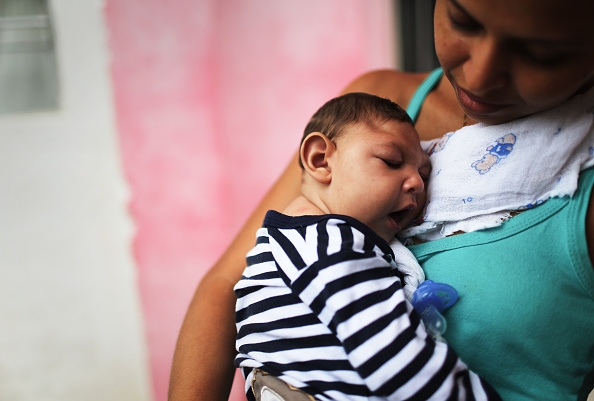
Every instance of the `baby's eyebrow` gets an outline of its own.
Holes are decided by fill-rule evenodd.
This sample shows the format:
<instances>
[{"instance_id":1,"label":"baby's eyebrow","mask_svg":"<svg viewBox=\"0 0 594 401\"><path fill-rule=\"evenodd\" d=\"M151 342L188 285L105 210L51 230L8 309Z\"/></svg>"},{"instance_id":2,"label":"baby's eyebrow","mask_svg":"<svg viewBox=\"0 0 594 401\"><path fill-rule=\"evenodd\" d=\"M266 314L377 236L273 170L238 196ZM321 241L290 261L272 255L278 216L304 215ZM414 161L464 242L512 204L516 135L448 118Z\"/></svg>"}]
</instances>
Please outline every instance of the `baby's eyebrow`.
<instances>
[{"instance_id":1,"label":"baby's eyebrow","mask_svg":"<svg viewBox=\"0 0 594 401\"><path fill-rule=\"evenodd\" d=\"M385 143L380 144L380 147L392 150L395 150L399 152L402 152L402 149L400 145L395 142L391 142L393 141Z\"/></svg>"},{"instance_id":2,"label":"baby's eyebrow","mask_svg":"<svg viewBox=\"0 0 594 401\"><path fill-rule=\"evenodd\" d=\"M392 142L380 145L379 150L384 153L388 156L395 158L404 158L405 156L405 151L404 153L402 147L395 143Z\"/></svg>"}]
</instances>

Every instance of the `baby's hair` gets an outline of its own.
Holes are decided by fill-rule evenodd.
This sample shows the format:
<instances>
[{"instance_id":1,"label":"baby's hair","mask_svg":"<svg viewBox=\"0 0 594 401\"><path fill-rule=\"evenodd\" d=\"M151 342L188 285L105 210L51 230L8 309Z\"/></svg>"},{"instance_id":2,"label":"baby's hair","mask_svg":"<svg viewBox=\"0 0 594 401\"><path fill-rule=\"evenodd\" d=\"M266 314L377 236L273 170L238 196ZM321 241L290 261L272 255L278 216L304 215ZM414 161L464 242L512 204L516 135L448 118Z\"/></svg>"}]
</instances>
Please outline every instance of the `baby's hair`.
<instances>
[{"instance_id":1,"label":"baby's hair","mask_svg":"<svg viewBox=\"0 0 594 401\"><path fill-rule=\"evenodd\" d=\"M365 93L355 92L339 96L328 101L313 115L306 127L301 142L312 132L321 132L329 139L333 141L339 137L347 126L359 123L363 123L375 127L391 120L396 120L415 125L405 110L395 103L388 99ZM301 167L303 167L301 160L299 160Z\"/></svg>"}]
</instances>

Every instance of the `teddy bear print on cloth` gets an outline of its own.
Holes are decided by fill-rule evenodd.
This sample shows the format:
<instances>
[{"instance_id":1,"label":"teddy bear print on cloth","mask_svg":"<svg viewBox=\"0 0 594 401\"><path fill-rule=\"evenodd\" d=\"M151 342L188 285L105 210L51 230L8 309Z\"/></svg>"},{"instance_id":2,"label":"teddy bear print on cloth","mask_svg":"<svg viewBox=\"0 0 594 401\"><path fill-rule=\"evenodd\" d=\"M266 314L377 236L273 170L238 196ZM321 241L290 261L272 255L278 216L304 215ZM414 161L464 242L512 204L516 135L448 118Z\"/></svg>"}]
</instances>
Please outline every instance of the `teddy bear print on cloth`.
<instances>
[{"instance_id":1,"label":"teddy bear print on cloth","mask_svg":"<svg viewBox=\"0 0 594 401\"><path fill-rule=\"evenodd\" d=\"M436 140L422 143L433 163L428 185L428 202L422 223L400 233L400 239L416 236L426 240L441 238L458 231L468 232L496 226L509 218L510 212L534 207L553 197L571 196L577 188L578 176L581 171L594 165L594 88L585 94L577 95L555 108L510 122L498 125L475 124L447 134Z\"/></svg>"}]
</instances>

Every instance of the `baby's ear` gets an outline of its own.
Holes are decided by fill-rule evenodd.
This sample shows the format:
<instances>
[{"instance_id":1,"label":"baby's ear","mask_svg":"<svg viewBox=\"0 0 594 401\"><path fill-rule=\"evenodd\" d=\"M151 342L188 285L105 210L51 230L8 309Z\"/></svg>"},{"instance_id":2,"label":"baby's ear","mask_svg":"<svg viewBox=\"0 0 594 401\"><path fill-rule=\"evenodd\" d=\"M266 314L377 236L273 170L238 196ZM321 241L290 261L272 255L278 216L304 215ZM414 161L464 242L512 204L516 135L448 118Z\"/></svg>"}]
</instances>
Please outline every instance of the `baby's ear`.
<instances>
[{"instance_id":1,"label":"baby's ear","mask_svg":"<svg viewBox=\"0 0 594 401\"><path fill-rule=\"evenodd\" d=\"M323 134L319 132L312 132L306 137L302 143L300 151L300 155L304 169L309 175L317 181L323 184L328 184L331 180L331 170L328 161L329 156L336 150L335 144L331 141Z\"/></svg>"}]
</instances>

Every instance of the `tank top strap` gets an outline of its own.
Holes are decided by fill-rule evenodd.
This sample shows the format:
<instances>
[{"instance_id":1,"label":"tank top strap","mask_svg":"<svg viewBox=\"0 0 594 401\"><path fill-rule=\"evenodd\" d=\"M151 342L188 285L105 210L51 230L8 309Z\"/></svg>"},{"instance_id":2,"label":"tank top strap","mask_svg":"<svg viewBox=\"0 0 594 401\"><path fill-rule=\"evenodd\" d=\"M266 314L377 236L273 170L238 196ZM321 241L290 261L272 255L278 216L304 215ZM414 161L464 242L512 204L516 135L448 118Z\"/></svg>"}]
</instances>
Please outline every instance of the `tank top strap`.
<instances>
[{"instance_id":1,"label":"tank top strap","mask_svg":"<svg viewBox=\"0 0 594 401\"><path fill-rule=\"evenodd\" d=\"M415 123L426 96L432 91L439 81L443 75L443 71L441 67L439 67L431 72L427 77L417 89L413 95L408 105L406 110L410 117Z\"/></svg>"}]
</instances>

